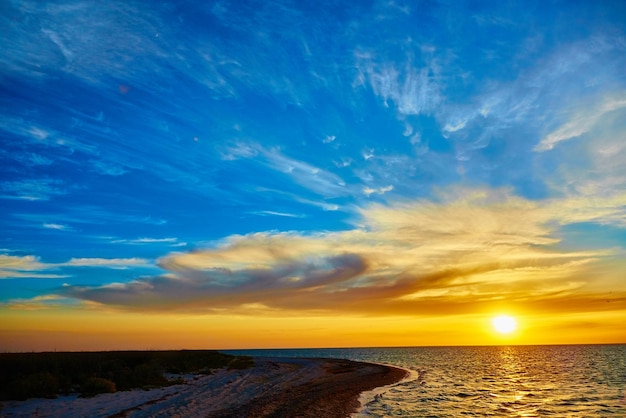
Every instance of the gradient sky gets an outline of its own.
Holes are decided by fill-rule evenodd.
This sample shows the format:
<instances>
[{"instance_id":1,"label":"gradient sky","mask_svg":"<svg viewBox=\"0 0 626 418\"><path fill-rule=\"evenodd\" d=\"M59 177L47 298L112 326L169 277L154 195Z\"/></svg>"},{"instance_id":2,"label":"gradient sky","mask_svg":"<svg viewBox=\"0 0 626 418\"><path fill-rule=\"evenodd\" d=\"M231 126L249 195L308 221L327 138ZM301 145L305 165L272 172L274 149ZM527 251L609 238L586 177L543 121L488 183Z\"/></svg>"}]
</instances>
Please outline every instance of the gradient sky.
<instances>
[{"instance_id":1,"label":"gradient sky","mask_svg":"<svg viewBox=\"0 0 626 418\"><path fill-rule=\"evenodd\" d=\"M0 12L0 350L295 347L626 342L626 3L619 1L159 1L4 1ZM498 337L488 323L499 312L516 316L520 327L512 336Z\"/></svg>"}]
</instances>

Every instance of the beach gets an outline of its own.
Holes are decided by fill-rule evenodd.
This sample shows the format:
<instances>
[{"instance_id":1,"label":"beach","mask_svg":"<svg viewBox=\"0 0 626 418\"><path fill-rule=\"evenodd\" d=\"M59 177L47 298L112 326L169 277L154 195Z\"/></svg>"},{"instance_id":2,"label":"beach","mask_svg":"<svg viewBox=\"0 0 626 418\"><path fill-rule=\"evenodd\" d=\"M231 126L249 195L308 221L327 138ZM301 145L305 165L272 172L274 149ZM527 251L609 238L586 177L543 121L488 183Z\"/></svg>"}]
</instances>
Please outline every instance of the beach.
<instances>
[{"instance_id":1,"label":"beach","mask_svg":"<svg viewBox=\"0 0 626 418\"><path fill-rule=\"evenodd\" d=\"M286 358L269 358L256 358L254 367L242 370L221 369L210 375L183 375L183 383L150 390L136 390L99 395L92 398L80 398L76 395L59 397L55 399L30 399L26 401L8 401L3 403L0 413L1 417L106 417L110 418L141 417L194 417L201 416L211 418L244 417L328 417L348 417L359 408L359 395L363 392L398 382L408 375L406 370L384 365L336 359Z\"/></svg>"}]
</instances>

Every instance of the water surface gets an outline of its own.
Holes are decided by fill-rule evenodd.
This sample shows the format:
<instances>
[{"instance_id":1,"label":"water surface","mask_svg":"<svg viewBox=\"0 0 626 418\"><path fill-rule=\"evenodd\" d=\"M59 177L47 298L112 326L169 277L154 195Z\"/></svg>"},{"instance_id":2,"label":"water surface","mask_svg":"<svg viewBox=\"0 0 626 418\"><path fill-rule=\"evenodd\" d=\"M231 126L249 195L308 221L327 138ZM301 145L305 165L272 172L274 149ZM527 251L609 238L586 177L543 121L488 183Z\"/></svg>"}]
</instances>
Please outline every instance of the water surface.
<instances>
[{"instance_id":1,"label":"water surface","mask_svg":"<svg viewBox=\"0 0 626 418\"><path fill-rule=\"evenodd\" d=\"M413 370L414 378L385 389L381 396L365 396L366 403L357 417L454 417L465 416L532 417L556 416L561 417L626 417L626 345L567 345L561 346L432 347L327 349L257 350L232 351L257 356L310 357L341 358L390 364Z\"/></svg>"}]
</instances>

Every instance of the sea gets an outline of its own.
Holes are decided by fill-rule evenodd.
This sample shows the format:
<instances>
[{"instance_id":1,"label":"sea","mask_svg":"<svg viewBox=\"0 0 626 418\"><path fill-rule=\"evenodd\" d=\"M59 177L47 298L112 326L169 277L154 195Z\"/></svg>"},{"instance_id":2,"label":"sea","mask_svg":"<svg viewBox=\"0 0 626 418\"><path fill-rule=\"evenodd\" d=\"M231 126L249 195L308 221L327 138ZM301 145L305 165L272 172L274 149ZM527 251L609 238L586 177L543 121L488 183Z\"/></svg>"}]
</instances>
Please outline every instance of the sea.
<instances>
[{"instance_id":1,"label":"sea","mask_svg":"<svg viewBox=\"0 0 626 418\"><path fill-rule=\"evenodd\" d=\"M227 351L230 353L257 356L338 358L386 364L402 367L410 371L410 377L396 384L363 394L361 398L362 409L352 418L393 417L461 417L465 416L488 417L626 417L626 345L547 345L541 346L422 347L246 350Z\"/></svg>"}]
</instances>

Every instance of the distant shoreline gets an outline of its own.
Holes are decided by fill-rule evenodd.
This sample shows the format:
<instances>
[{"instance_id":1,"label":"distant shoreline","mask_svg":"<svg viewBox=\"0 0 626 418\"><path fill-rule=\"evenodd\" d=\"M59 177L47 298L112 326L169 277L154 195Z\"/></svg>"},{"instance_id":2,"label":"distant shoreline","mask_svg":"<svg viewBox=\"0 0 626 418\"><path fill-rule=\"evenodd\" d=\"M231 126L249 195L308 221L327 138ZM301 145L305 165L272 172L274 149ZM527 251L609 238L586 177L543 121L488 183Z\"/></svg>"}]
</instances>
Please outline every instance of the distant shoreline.
<instances>
[{"instance_id":1,"label":"distant shoreline","mask_svg":"<svg viewBox=\"0 0 626 418\"><path fill-rule=\"evenodd\" d=\"M398 382L407 377L407 371L391 366L337 359L254 357L254 367L236 370L221 369L210 375L185 376L184 383L150 390L136 390L102 394L89 398L67 396L54 399L31 399L24 401L4 401L1 410L2 417L21 417L30 416L51 417L83 416L117 418L178 416L183 417L205 416L209 418L252 417L346 417L358 410L361 393Z\"/></svg>"}]
</instances>

